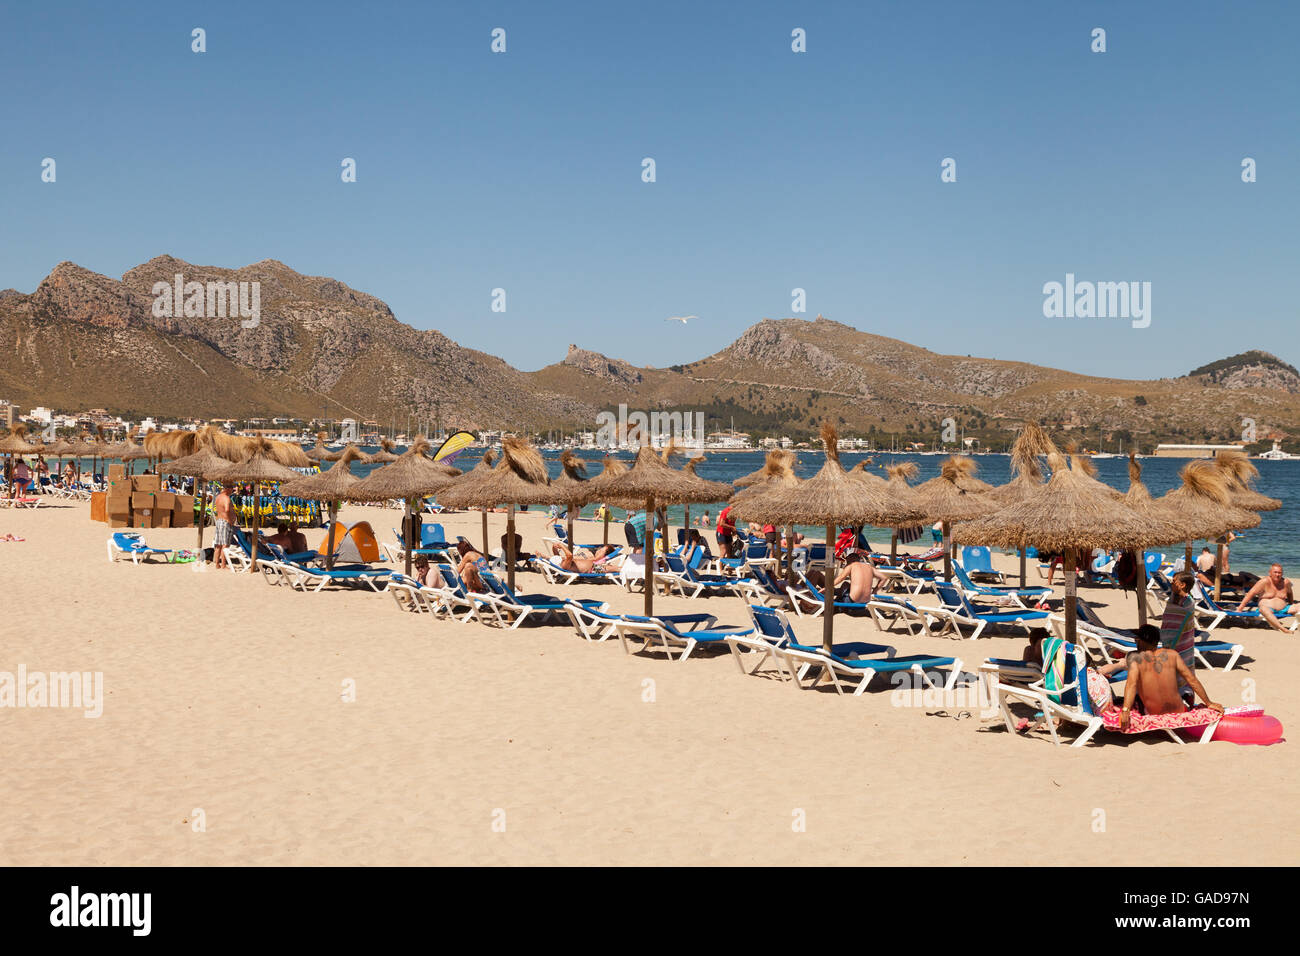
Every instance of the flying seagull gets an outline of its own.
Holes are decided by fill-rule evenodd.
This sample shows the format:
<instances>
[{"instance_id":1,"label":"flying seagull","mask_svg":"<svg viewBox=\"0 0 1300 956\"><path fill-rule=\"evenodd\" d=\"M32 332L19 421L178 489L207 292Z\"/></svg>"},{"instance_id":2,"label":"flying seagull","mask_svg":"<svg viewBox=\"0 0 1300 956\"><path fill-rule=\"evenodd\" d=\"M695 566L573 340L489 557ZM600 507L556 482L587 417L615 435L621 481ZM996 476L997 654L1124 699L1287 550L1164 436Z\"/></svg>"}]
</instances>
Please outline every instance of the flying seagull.
<instances>
[{"instance_id":1,"label":"flying seagull","mask_svg":"<svg viewBox=\"0 0 1300 956\"><path fill-rule=\"evenodd\" d=\"M698 319L698 316L694 315L687 316L678 316L668 317L665 321L679 321L683 323L683 325L687 324L689 319Z\"/></svg>"}]
</instances>

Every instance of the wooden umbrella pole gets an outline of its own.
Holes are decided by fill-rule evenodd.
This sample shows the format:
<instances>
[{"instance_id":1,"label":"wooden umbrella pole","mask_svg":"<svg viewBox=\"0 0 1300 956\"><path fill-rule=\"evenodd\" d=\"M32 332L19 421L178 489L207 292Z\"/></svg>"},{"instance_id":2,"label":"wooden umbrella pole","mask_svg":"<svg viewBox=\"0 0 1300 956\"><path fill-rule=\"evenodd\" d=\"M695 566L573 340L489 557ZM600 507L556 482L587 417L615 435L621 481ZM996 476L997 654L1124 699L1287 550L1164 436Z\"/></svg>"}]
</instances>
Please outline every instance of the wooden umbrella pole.
<instances>
[{"instance_id":1,"label":"wooden umbrella pole","mask_svg":"<svg viewBox=\"0 0 1300 956\"><path fill-rule=\"evenodd\" d=\"M824 602L823 625L823 651L829 656L832 652L832 643L834 604L834 554L835 524L826 524L826 549L824 563L823 598Z\"/></svg>"},{"instance_id":2,"label":"wooden umbrella pole","mask_svg":"<svg viewBox=\"0 0 1300 956\"><path fill-rule=\"evenodd\" d=\"M891 537L891 565L897 565L897 560L898 534L898 529L896 528L892 530Z\"/></svg>"},{"instance_id":3,"label":"wooden umbrella pole","mask_svg":"<svg viewBox=\"0 0 1300 956\"><path fill-rule=\"evenodd\" d=\"M1019 558L1020 586L1023 590L1026 586L1027 555L1025 546L1019 549Z\"/></svg>"},{"instance_id":4,"label":"wooden umbrella pole","mask_svg":"<svg viewBox=\"0 0 1300 956\"><path fill-rule=\"evenodd\" d=\"M488 526L488 510L485 506L482 511L483 554L490 554L490 546Z\"/></svg>"},{"instance_id":5,"label":"wooden umbrella pole","mask_svg":"<svg viewBox=\"0 0 1300 956\"><path fill-rule=\"evenodd\" d=\"M412 575L413 553L416 546L416 538L414 532L416 522L415 518L416 498L407 499L407 510L406 527L404 530L405 574L408 578Z\"/></svg>"},{"instance_id":6,"label":"wooden umbrella pole","mask_svg":"<svg viewBox=\"0 0 1300 956\"><path fill-rule=\"evenodd\" d=\"M646 524L644 531L645 587L644 614L648 617L653 615L654 567L653 540L653 526L650 522L654 513L654 501L652 497L647 497L645 504Z\"/></svg>"},{"instance_id":7,"label":"wooden umbrella pole","mask_svg":"<svg viewBox=\"0 0 1300 956\"><path fill-rule=\"evenodd\" d=\"M691 527L690 514L690 505L688 504L684 506L684 522L683 526L687 531Z\"/></svg>"},{"instance_id":8,"label":"wooden umbrella pole","mask_svg":"<svg viewBox=\"0 0 1300 956\"><path fill-rule=\"evenodd\" d=\"M1137 557L1136 578L1139 626L1145 625L1147 621L1147 611L1146 598L1147 582L1145 556L1144 551L1137 551Z\"/></svg>"},{"instance_id":9,"label":"wooden umbrella pole","mask_svg":"<svg viewBox=\"0 0 1300 956\"><path fill-rule=\"evenodd\" d=\"M1065 598L1064 602L1065 610L1066 631L1065 638L1068 643L1075 643L1076 631L1077 604L1076 597L1076 549L1067 547L1065 555Z\"/></svg>"},{"instance_id":10,"label":"wooden umbrella pole","mask_svg":"<svg viewBox=\"0 0 1300 956\"><path fill-rule=\"evenodd\" d=\"M327 571L333 571L334 557L336 549L333 545L333 542L337 520L338 501L328 501L329 519L329 528L327 532L326 545L326 567Z\"/></svg>"},{"instance_id":11,"label":"wooden umbrella pole","mask_svg":"<svg viewBox=\"0 0 1300 956\"><path fill-rule=\"evenodd\" d=\"M602 543L604 546L608 546L609 529L610 517L608 505L602 505L603 515L603 539Z\"/></svg>"},{"instance_id":12,"label":"wooden umbrella pole","mask_svg":"<svg viewBox=\"0 0 1300 956\"><path fill-rule=\"evenodd\" d=\"M252 534L250 544L252 555L252 560L250 571L254 573L257 571L258 545L258 535L260 512L260 483L254 481L254 503L252 521Z\"/></svg>"},{"instance_id":13,"label":"wooden umbrella pole","mask_svg":"<svg viewBox=\"0 0 1300 956\"><path fill-rule=\"evenodd\" d=\"M951 582L952 578L952 555L950 535L950 528L948 520L943 520L941 524L941 531L942 543L944 554L944 573L945 581Z\"/></svg>"},{"instance_id":14,"label":"wooden umbrella pole","mask_svg":"<svg viewBox=\"0 0 1300 956\"><path fill-rule=\"evenodd\" d=\"M1191 539L1185 542L1185 559L1184 570L1191 570L1192 561L1193 543Z\"/></svg>"},{"instance_id":15,"label":"wooden umbrella pole","mask_svg":"<svg viewBox=\"0 0 1300 956\"><path fill-rule=\"evenodd\" d=\"M515 581L515 505L511 504L508 508L506 555L508 566L507 572L509 589L514 590Z\"/></svg>"},{"instance_id":16,"label":"wooden umbrella pole","mask_svg":"<svg viewBox=\"0 0 1300 956\"><path fill-rule=\"evenodd\" d=\"M1224 545L1220 540L1216 545L1215 579L1214 598L1217 603L1221 599L1222 572Z\"/></svg>"},{"instance_id":17,"label":"wooden umbrella pole","mask_svg":"<svg viewBox=\"0 0 1300 956\"><path fill-rule=\"evenodd\" d=\"M201 488L200 510L196 521L197 527L197 533L198 561L200 564L204 563L203 550L203 531L204 519L206 511L207 495L207 489L206 484Z\"/></svg>"},{"instance_id":18,"label":"wooden umbrella pole","mask_svg":"<svg viewBox=\"0 0 1300 956\"><path fill-rule=\"evenodd\" d=\"M787 525L786 544L784 559L784 574L787 584L792 583L793 575L793 571L792 567L794 546L794 526L792 523Z\"/></svg>"},{"instance_id":19,"label":"wooden umbrella pole","mask_svg":"<svg viewBox=\"0 0 1300 956\"><path fill-rule=\"evenodd\" d=\"M566 505L566 534L569 542L569 546L571 550L577 547L574 534L573 506L571 502Z\"/></svg>"}]
</instances>

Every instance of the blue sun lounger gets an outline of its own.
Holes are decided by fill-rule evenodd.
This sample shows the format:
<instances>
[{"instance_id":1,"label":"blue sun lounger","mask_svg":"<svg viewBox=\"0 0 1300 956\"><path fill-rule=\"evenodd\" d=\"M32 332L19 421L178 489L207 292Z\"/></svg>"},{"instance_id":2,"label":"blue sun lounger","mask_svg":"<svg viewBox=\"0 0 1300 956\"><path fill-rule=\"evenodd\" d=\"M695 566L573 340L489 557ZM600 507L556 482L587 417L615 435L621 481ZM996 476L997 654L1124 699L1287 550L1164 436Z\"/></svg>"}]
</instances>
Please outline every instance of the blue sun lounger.
<instances>
[{"instance_id":1,"label":"blue sun lounger","mask_svg":"<svg viewBox=\"0 0 1300 956\"><path fill-rule=\"evenodd\" d=\"M1051 594L1052 590L1046 587L1030 587L1020 588L1011 586L989 585L981 585L971 579L967 570L961 563L953 562L953 569L956 581L968 598L1000 598L1004 597L1012 599L1022 608L1028 608L1027 600L1038 601Z\"/></svg>"},{"instance_id":2,"label":"blue sun lounger","mask_svg":"<svg viewBox=\"0 0 1300 956\"><path fill-rule=\"evenodd\" d=\"M1107 645L1117 648L1125 654L1138 650L1132 631L1110 628L1104 624L1090 604L1083 600L1076 600L1076 609L1079 625L1079 640L1084 642L1091 637L1103 657L1108 663L1114 660ZM1204 654L1228 654L1229 659L1223 668L1225 672L1231 670L1244 650L1243 645L1212 639L1208 632L1197 632L1193 647L1194 658L1209 670L1215 669ZM1053 615L1053 625L1058 623L1057 615Z\"/></svg>"},{"instance_id":3,"label":"blue sun lounger","mask_svg":"<svg viewBox=\"0 0 1300 956\"><path fill-rule=\"evenodd\" d=\"M488 595L496 606L497 610L512 617L511 629L517 628L534 613L544 620L550 619L557 614L565 612L570 600L543 594L526 594L520 595L490 572L479 572L484 584L489 590ZM602 606L602 602L585 600L574 603L596 607Z\"/></svg>"},{"instance_id":4,"label":"blue sun lounger","mask_svg":"<svg viewBox=\"0 0 1300 956\"><path fill-rule=\"evenodd\" d=\"M174 549L163 549L150 547L145 544L140 534L136 532L114 532L107 542L108 561L114 562L118 556L130 556L133 564L137 564L154 556L163 556L169 563L174 553Z\"/></svg>"},{"instance_id":5,"label":"blue sun lounger","mask_svg":"<svg viewBox=\"0 0 1300 956\"><path fill-rule=\"evenodd\" d=\"M954 585L936 581L935 590L941 602L940 610L945 621L945 628L938 633L944 633L950 629L956 632L957 637L961 638L960 625L967 625L974 628L971 638L976 640L987 626L1011 625L1028 628L1028 621L1048 621L1049 612L1021 608L1005 611L992 607L974 604Z\"/></svg>"},{"instance_id":6,"label":"blue sun lounger","mask_svg":"<svg viewBox=\"0 0 1300 956\"><path fill-rule=\"evenodd\" d=\"M840 695L846 687L856 685L852 695L860 696L877 674L909 672L919 681L934 689L939 687L925 672L946 667L951 670L943 689L951 689L961 671L961 659L929 655L896 656L894 647L857 642L834 644L829 655L821 648L799 643L787 618L779 609L750 605L750 613L756 629L772 644L772 653L784 659L797 688L810 671L817 670L817 675L808 688L814 688L824 679L829 680ZM885 653L885 658L861 656Z\"/></svg>"}]
</instances>

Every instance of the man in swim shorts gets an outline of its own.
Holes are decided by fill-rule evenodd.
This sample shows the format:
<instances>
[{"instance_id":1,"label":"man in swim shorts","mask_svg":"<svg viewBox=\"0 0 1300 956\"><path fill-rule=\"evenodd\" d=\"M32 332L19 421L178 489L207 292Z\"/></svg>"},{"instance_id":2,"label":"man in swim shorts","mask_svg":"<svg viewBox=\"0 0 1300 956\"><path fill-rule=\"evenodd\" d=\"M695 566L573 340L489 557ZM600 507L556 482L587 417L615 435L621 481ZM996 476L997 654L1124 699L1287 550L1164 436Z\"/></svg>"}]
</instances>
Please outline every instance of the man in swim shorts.
<instances>
[{"instance_id":1,"label":"man in swim shorts","mask_svg":"<svg viewBox=\"0 0 1300 956\"><path fill-rule=\"evenodd\" d=\"M1152 625L1148 624L1140 627L1134 635L1138 650L1128 654L1126 659L1127 675L1120 725L1121 729L1127 729L1130 721L1130 712L1136 700L1140 700L1145 714L1152 715L1183 712L1188 709L1179 692L1180 682L1190 686L1209 708L1222 714L1225 707L1211 700L1192 670L1185 665L1176 650L1160 646L1160 631Z\"/></svg>"},{"instance_id":2,"label":"man in swim shorts","mask_svg":"<svg viewBox=\"0 0 1300 956\"><path fill-rule=\"evenodd\" d=\"M233 528L235 517L232 497L233 485L224 481L220 491L213 503L215 515L213 564L218 569L229 567L224 550L233 543Z\"/></svg>"},{"instance_id":3,"label":"man in swim shorts","mask_svg":"<svg viewBox=\"0 0 1300 956\"><path fill-rule=\"evenodd\" d=\"M1285 632L1292 629L1283 626L1278 620L1276 614L1280 611L1291 611L1295 601L1292 584L1285 576L1282 565L1275 562L1270 567L1268 576L1259 580L1246 594L1238 606L1237 611L1244 611L1251 601L1257 599L1260 614L1273 629Z\"/></svg>"}]
</instances>

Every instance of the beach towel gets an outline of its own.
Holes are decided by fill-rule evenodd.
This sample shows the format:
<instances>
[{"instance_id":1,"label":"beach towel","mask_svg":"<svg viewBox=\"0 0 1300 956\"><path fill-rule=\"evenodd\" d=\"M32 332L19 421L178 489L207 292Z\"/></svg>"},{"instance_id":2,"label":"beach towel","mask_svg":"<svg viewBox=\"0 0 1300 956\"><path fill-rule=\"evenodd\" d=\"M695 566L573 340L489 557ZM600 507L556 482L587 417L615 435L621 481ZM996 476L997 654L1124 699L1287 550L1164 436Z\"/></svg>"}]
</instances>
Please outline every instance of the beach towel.
<instances>
[{"instance_id":1,"label":"beach towel","mask_svg":"<svg viewBox=\"0 0 1300 956\"><path fill-rule=\"evenodd\" d=\"M1100 715L1105 729L1130 734L1143 733L1155 730L1174 730L1207 726L1217 722L1221 716L1204 705L1199 705L1184 712L1150 715L1131 712L1128 730L1120 731L1121 712L1116 710ZM1252 717L1261 716L1264 712L1262 708L1239 707L1226 709L1223 716L1243 716Z\"/></svg>"},{"instance_id":2,"label":"beach towel","mask_svg":"<svg viewBox=\"0 0 1300 956\"><path fill-rule=\"evenodd\" d=\"M1057 703L1061 703L1060 689L1068 683L1065 676L1066 668L1066 658L1065 649L1069 646L1064 639L1057 637L1050 637L1044 640L1042 651L1044 663L1044 686L1052 700Z\"/></svg>"}]
</instances>

